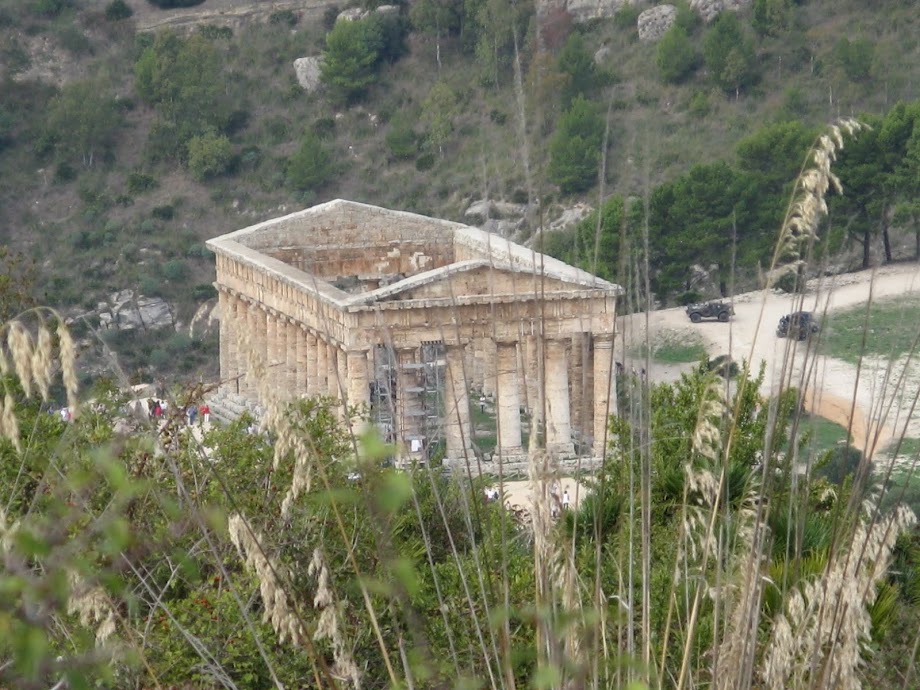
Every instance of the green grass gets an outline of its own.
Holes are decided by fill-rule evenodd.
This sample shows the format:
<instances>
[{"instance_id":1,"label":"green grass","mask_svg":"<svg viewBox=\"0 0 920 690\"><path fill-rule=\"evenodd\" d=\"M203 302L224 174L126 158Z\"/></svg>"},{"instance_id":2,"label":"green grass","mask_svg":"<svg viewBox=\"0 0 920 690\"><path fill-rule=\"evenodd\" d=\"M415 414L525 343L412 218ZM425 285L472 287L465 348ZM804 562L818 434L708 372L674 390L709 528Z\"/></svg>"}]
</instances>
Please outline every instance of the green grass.
<instances>
[{"instance_id":1,"label":"green grass","mask_svg":"<svg viewBox=\"0 0 920 690\"><path fill-rule=\"evenodd\" d=\"M670 331L663 331L658 336L655 341L650 344L650 351L651 358L657 362L667 364L675 364L699 362L707 357L708 353L699 334ZM644 342L633 350L633 355L638 358L644 358L649 348Z\"/></svg>"},{"instance_id":2,"label":"green grass","mask_svg":"<svg viewBox=\"0 0 920 690\"><path fill-rule=\"evenodd\" d=\"M848 441L847 430L842 426L823 417L805 414L801 417L799 434L801 438L807 432L808 436L807 446L813 457L817 457L826 451L834 448L841 442Z\"/></svg>"},{"instance_id":3,"label":"green grass","mask_svg":"<svg viewBox=\"0 0 920 690\"><path fill-rule=\"evenodd\" d=\"M895 359L910 351L917 333L917 324L920 319L920 297L909 297L880 301L874 304L869 312L867 322L865 306L860 306L829 314L825 320L824 331L822 336L824 353L854 363L861 354L886 356ZM865 346L863 343L865 329Z\"/></svg>"}]
</instances>

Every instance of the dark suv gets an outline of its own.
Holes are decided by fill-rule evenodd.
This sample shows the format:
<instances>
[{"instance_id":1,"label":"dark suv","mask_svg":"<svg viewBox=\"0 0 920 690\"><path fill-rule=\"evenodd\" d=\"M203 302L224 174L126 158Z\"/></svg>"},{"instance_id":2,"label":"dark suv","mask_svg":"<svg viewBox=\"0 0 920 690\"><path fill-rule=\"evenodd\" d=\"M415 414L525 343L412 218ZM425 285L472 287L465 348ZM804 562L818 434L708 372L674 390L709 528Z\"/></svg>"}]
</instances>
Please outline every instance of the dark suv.
<instances>
[{"instance_id":1,"label":"dark suv","mask_svg":"<svg viewBox=\"0 0 920 690\"><path fill-rule=\"evenodd\" d=\"M686 311L691 321L695 323L699 322L704 318L715 318L722 322L727 322L734 313L732 305L720 301L712 301L704 303L692 304L686 306Z\"/></svg>"},{"instance_id":2,"label":"dark suv","mask_svg":"<svg viewBox=\"0 0 920 690\"><path fill-rule=\"evenodd\" d=\"M810 335L819 332L819 326L813 312L801 311L785 315L780 318L777 328L776 333L778 337L791 337L803 341Z\"/></svg>"}]
</instances>

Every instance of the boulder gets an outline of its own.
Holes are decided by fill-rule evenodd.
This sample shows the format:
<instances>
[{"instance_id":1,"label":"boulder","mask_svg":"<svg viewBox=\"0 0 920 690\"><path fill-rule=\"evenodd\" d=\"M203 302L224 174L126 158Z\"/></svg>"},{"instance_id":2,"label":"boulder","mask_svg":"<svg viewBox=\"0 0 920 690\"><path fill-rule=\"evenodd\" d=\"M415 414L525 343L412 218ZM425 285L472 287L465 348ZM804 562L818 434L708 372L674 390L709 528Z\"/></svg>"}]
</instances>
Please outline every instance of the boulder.
<instances>
[{"instance_id":1,"label":"boulder","mask_svg":"<svg viewBox=\"0 0 920 690\"><path fill-rule=\"evenodd\" d=\"M374 10L375 13L381 15L398 15L400 11L400 7L397 5L381 5Z\"/></svg>"},{"instance_id":2,"label":"boulder","mask_svg":"<svg viewBox=\"0 0 920 690\"><path fill-rule=\"evenodd\" d=\"M493 208L491 200L479 200L472 203L464 212L464 217L467 222L474 224L483 223L493 215Z\"/></svg>"},{"instance_id":3,"label":"boulder","mask_svg":"<svg viewBox=\"0 0 920 690\"><path fill-rule=\"evenodd\" d=\"M195 313L190 322L188 329L189 337L196 340L202 339L215 331L218 326L220 319L220 311L217 298L212 298L201 304Z\"/></svg>"},{"instance_id":4,"label":"boulder","mask_svg":"<svg viewBox=\"0 0 920 690\"><path fill-rule=\"evenodd\" d=\"M356 21L364 18L368 14L360 8L349 8L339 13L337 17L336 21Z\"/></svg>"},{"instance_id":5,"label":"boulder","mask_svg":"<svg viewBox=\"0 0 920 690\"><path fill-rule=\"evenodd\" d=\"M607 59L611 53L610 47L606 45L602 45L595 53L593 57L594 63L599 65L604 63Z\"/></svg>"},{"instance_id":6,"label":"boulder","mask_svg":"<svg viewBox=\"0 0 920 690\"><path fill-rule=\"evenodd\" d=\"M718 14L724 10L738 11L746 8L751 4L751 0L690 0L690 7L696 11L702 18L706 22L711 22Z\"/></svg>"},{"instance_id":7,"label":"boulder","mask_svg":"<svg viewBox=\"0 0 920 690\"><path fill-rule=\"evenodd\" d=\"M100 328L105 329L132 330L137 329L150 330L174 326L174 320L171 307L166 301L159 297L136 296L133 290L122 290L111 295L108 303L101 303L97 306L96 313L99 319Z\"/></svg>"},{"instance_id":8,"label":"boulder","mask_svg":"<svg viewBox=\"0 0 920 690\"><path fill-rule=\"evenodd\" d=\"M569 0L566 4L566 9L572 17L573 21L577 23L584 22L592 19L605 18L611 18L621 9L625 6L638 4L641 0Z\"/></svg>"},{"instance_id":9,"label":"boulder","mask_svg":"<svg viewBox=\"0 0 920 690\"><path fill-rule=\"evenodd\" d=\"M644 11L639 15L637 23L639 39L643 41L657 41L670 29L677 17L677 8L672 5L665 4L648 9Z\"/></svg>"},{"instance_id":10,"label":"boulder","mask_svg":"<svg viewBox=\"0 0 920 690\"><path fill-rule=\"evenodd\" d=\"M551 231L559 231L564 230L578 223L590 214L594 210L589 204L579 203L572 207L564 209L560 215L551 222L548 229Z\"/></svg>"},{"instance_id":11,"label":"boulder","mask_svg":"<svg viewBox=\"0 0 920 690\"><path fill-rule=\"evenodd\" d=\"M293 64L297 80L301 87L308 93L312 93L318 90L321 85L320 77L321 73L322 56L313 56L309 57L298 58Z\"/></svg>"}]
</instances>

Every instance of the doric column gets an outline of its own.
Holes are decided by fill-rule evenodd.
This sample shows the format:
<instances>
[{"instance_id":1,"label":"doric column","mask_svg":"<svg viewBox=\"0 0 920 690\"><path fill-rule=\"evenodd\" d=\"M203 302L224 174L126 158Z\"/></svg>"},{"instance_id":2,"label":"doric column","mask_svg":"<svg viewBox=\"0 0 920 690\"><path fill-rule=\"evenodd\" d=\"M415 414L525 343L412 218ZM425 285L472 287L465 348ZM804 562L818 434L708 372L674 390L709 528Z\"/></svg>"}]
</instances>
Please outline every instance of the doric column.
<instances>
[{"instance_id":1,"label":"doric column","mask_svg":"<svg viewBox=\"0 0 920 690\"><path fill-rule=\"evenodd\" d=\"M330 394L328 375L329 368L328 363L328 347L326 342L314 336L314 340L316 344L315 350L316 356L316 366L314 372L315 388L312 395L321 396L325 396Z\"/></svg>"},{"instance_id":2,"label":"doric column","mask_svg":"<svg viewBox=\"0 0 920 690\"><path fill-rule=\"evenodd\" d=\"M363 406L367 408L370 403L370 396L368 352L364 351L348 351L342 359L346 362L347 374L347 404L352 407ZM366 408L362 414L367 414Z\"/></svg>"},{"instance_id":3,"label":"doric column","mask_svg":"<svg viewBox=\"0 0 920 690\"><path fill-rule=\"evenodd\" d=\"M593 416L585 414L585 400L587 396L585 388L585 375L586 359L585 346L586 340L584 332L574 333L571 339L570 378L570 397L571 425L577 440L582 441L586 435L590 435L593 430Z\"/></svg>"},{"instance_id":4,"label":"doric column","mask_svg":"<svg viewBox=\"0 0 920 690\"><path fill-rule=\"evenodd\" d=\"M326 343L327 373L327 391L329 396L342 400L342 395L340 385L338 357L338 349L333 343Z\"/></svg>"},{"instance_id":5,"label":"doric column","mask_svg":"<svg viewBox=\"0 0 920 690\"><path fill-rule=\"evenodd\" d=\"M259 304L254 302L250 302L246 305L248 328L248 348L250 352L244 352L246 373L244 394L251 400L258 400L258 383L256 379L257 373L253 368L254 364L264 368L265 360L266 314Z\"/></svg>"},{"instance_id":6,"label":"doric column","mask_svg":"<svg viewBox=\"0 0 920 690\"><path fill-rule=\"evenodd\" d=\"M471 371L471 386L475 389L482 390L484 385L484 378L485 356L483 343L484 339L477 337L471 341L470 345L473 363Z\"/></svg>"},{"instance_id":7,"label":"doric column","mask_svg":"<svg viewBox=\"0 0 920 690\"><path fill-rule=\"evenodd\" d=\"M298 335L299 328L293 320L289 319L285 319L284 324L286 335L286 346L285 387L289 397L295 397L302 393L303 384L300 383L297 374L298 350L298 344L299 340Z\"/></svg>"},{"instance_id":8,"label":"doric column","mask_svg":"<svg viewBox=\"0 0 920 690\"><path fill-rule=\"evenodd\" d=\"M278 363L281 352L279 345L279 324L277 312L271 309L267 311L266 322L266 375L268 384L273 390L277 390L279 383L279 370Z\"/></svg>"},{"instance_id":9,"label":"doric column","mask_svg":"<svg viewBox=\"0 0 920 690\"><path fill-rule=\"evenodd\" d=\"M470 412L467 385L463 368L463 348L459 345L445 345L446 354L445 395L445 414L444 425L448 459L457 460L472 458Z\"/></svg>"},{"instance_id":10,"label":"doric column","mask_svg":"<svg viewBox=\"0 0 920 690\"><path fill-rule=\"evenodd\" d=\"M539 361L539 341L536 335L526 335L523 341L522 358L525 363L522 368L522 372L526 391L525 403L532 420L532 428L537 426L536 422L542 418L542 405L540 401L540 373L543 369Z\"/></svg>"},{"instance_id":11,"label":"doric column","mask_svg":"<svg viewBox=\"0 0 920 690\"><path fill-rule=\"evenodd\" d=\"M343 403L348 403L349 384L348 363L347 357L345 351L336 347L335 349L336 365L337 369L336 374L336 394Z\"/></svg>"},{"instance_id":12,"label":"doric column","mask_svg":"<svg viewBox=\"0 0 920 690\"><path fill-rule=\"evenodd\" d=\"M613 339L613 334L594 334L593 339L593 381L594 393L593 400L594 404L593 427L593 455L598 458L603 458L606 453L605 440L608 436L607 431L609 416L616 413L616 388L612 365Z\"/></svg>"},{"instance_id":13,"label":"doric column","mask_svg":"<svg viewBox=\"0 0 920 690\"><path fill-rule=\"evenodd\" d=\"M545 342L545 371L546 423L546 447L549 452L562 456L575 454L571 438L568 361L565 340L552 339Z\"/></svg>"},{"instance_id":14,"label":"doric column","mask_svg":"<svg viewBox=\"0 0 920 690\"><path fill-rule=\"evenodd\" d=\"M495 342L490 338L484 338L482 342L483 354L483 382L482 389L485 394L490 396L494 396L496 383L496 355Z\"/></svg>"},{"instance_id":15,"label":"doric column","mask_svg":"<svg viewBox=\"0 0 920 690\"><path fill-rule=\"evenodd\" d=\"M233 391L233 369L231 343L235 338L233 324L234 317L233 308L233 296L220 289L218 296L219 313L220 317L219 326L219 368L221 388Z\"/></svg>"},{"instance_id":16,"label":"doric column","mask_svg":"<svg viewBox=\"0 0 920 690\"><path fill-rule=\"evenodd\" d=\"M313 397L321 394L319 385L318 366L318 344L317 337L312 332L306 331L303 337L305 345L305 351L306 391L308 396Z\"/></svg>"},{"instance_id":17,"label":"doric column","mask_svg":"<svg viewBox=\"0 0 920 690\"><path fill-rule=\"evenodd\" d=\"M515 341L504 342L498 341L497 346L497 385L496 396L498 449L501 458L523 454L522 443L520 409L520 393L518 371L518 349Z\"/></svg>"},{"instance_id":18,"label":"doric column","mask_svg":"<svg viewBox=\"0 0 920 690\"><path fill-rule=\"evenodd\" d=\"M228 301L229 312L228 317L228 338L227 342L228 358L228 370L226 376L222 375L226 388L232 393L240 393L240 379L245 363L241 361L240 342L240 334L246 327L246 316L245 303L236 295L232 295ZM222 321L225 312L221 312Z\"/></svg>"},{"instance_id":19,"label":"doric column","mask_svg":"<svg viewBox=\"0 0 920 690\"><path fill-rule=\"evenodd\" d=\"M293 324L296 339L294 377L295 383L294 394L300 396L307 393L307 333L300 324Z\"/></svg>"}]
</instances>

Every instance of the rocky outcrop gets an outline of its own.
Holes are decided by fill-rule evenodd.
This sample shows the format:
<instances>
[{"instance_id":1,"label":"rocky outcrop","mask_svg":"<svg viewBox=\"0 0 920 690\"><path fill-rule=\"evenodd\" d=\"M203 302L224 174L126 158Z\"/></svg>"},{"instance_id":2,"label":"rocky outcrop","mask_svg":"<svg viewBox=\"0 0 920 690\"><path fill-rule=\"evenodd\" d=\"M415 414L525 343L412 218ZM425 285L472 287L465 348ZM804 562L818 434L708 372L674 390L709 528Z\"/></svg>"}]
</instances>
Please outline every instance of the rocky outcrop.
<instances>
[{"instance_id":1,"label":"rocky outcrop","mask_svg":"<svg viewBox=\"0 0 920 690\"><path fill-rule=\"evenodd\" d=\"M313 56L296 59L293 64L297 80L301 87L308 93L312 93L318 90L321 85L320 77L321 73L322 56Z\"/></svg>"},{"instance_id":2,"label":"rocky outcrop","mask_svg":"<svg viewBox=\"0 0 920 690\"><path fill-rule=\"evenodd\" d=\"M700 14L704 21L709 22L713 20L718 14L724 10L738 11L747 7L751 4L751 0L690 0L690 7Z\"/></svg>"},{"instance_id":3,"label":"rocky outcrop","mask_svg":"<svg viewBox=\"0 0 920 690\"><path fill-rule=\"evenodd\" d=\"M218 301L215 297L201 304L192 318L189 324L188 331L189 337L195 340L200 340L215 332L219 326L220 316L220 310L218 306Z\"/></svg>"},{"instance_id":4,"label":"rocky outcrop","mask_svg":"<svg viewBox=\"0 0 920 690\"><path fill-rule=\"evenodd\" d=\"M677 16L677 9L672 5L665 4L648 9L644 11L639 15L637 25L639 38L643 41L658 41L668 30L673 24Z\"/></svg>"},{"instance_id":5,"label":"rocky outcrop","mask_svg":"<svg viewBox=\"0 0 920 690\"><path fill-rule=\"evenodd\" d=\"M638 5L640 0L569 0L566 4L566 9L572 17L573 21L578 22L582 22L599 18L611 18L624 7L628 5Z\"/></svg>"},{"instance_id":6,"label":"rocky outcrop","mask_svg":"<svg viewBox=\"0 0 920 690\"><path fill-rule=\"evenodd\" d=\"M338 14L336 21L355 21L367 18L372 14L376 14L385 16L390 15L398 15L401 8L397 5L382 5L372 10L364 10L360 7L350 8L343 11Z\"/></svg>"},{"instance_id":7,"label":"rocky outcrop","mask_svg":"<svg viewBox=\"0 0 920 690\"><path fill-rule=\"evenodd\" d=\"M594 210L589 204L579 203L572 207L564 209L560 215L551 222L548 229L551 231L559 231L567 229L573 226L585 218Z\"/></svg>"},{"instance_id":8,"label":"rocky outcrop","mask_svg":"<svg viewBox=\"0 0 920 690\"><path fill-rule=\"evenodd\" d=\"M131 290L123 290L112 294L108 302L102 302L97 305L96 314L99 318L100 328L111 330L154 330L175 325L171 307L166 301L159 297L148 297L137 295Z\"/></svg>"}]
</instances>

